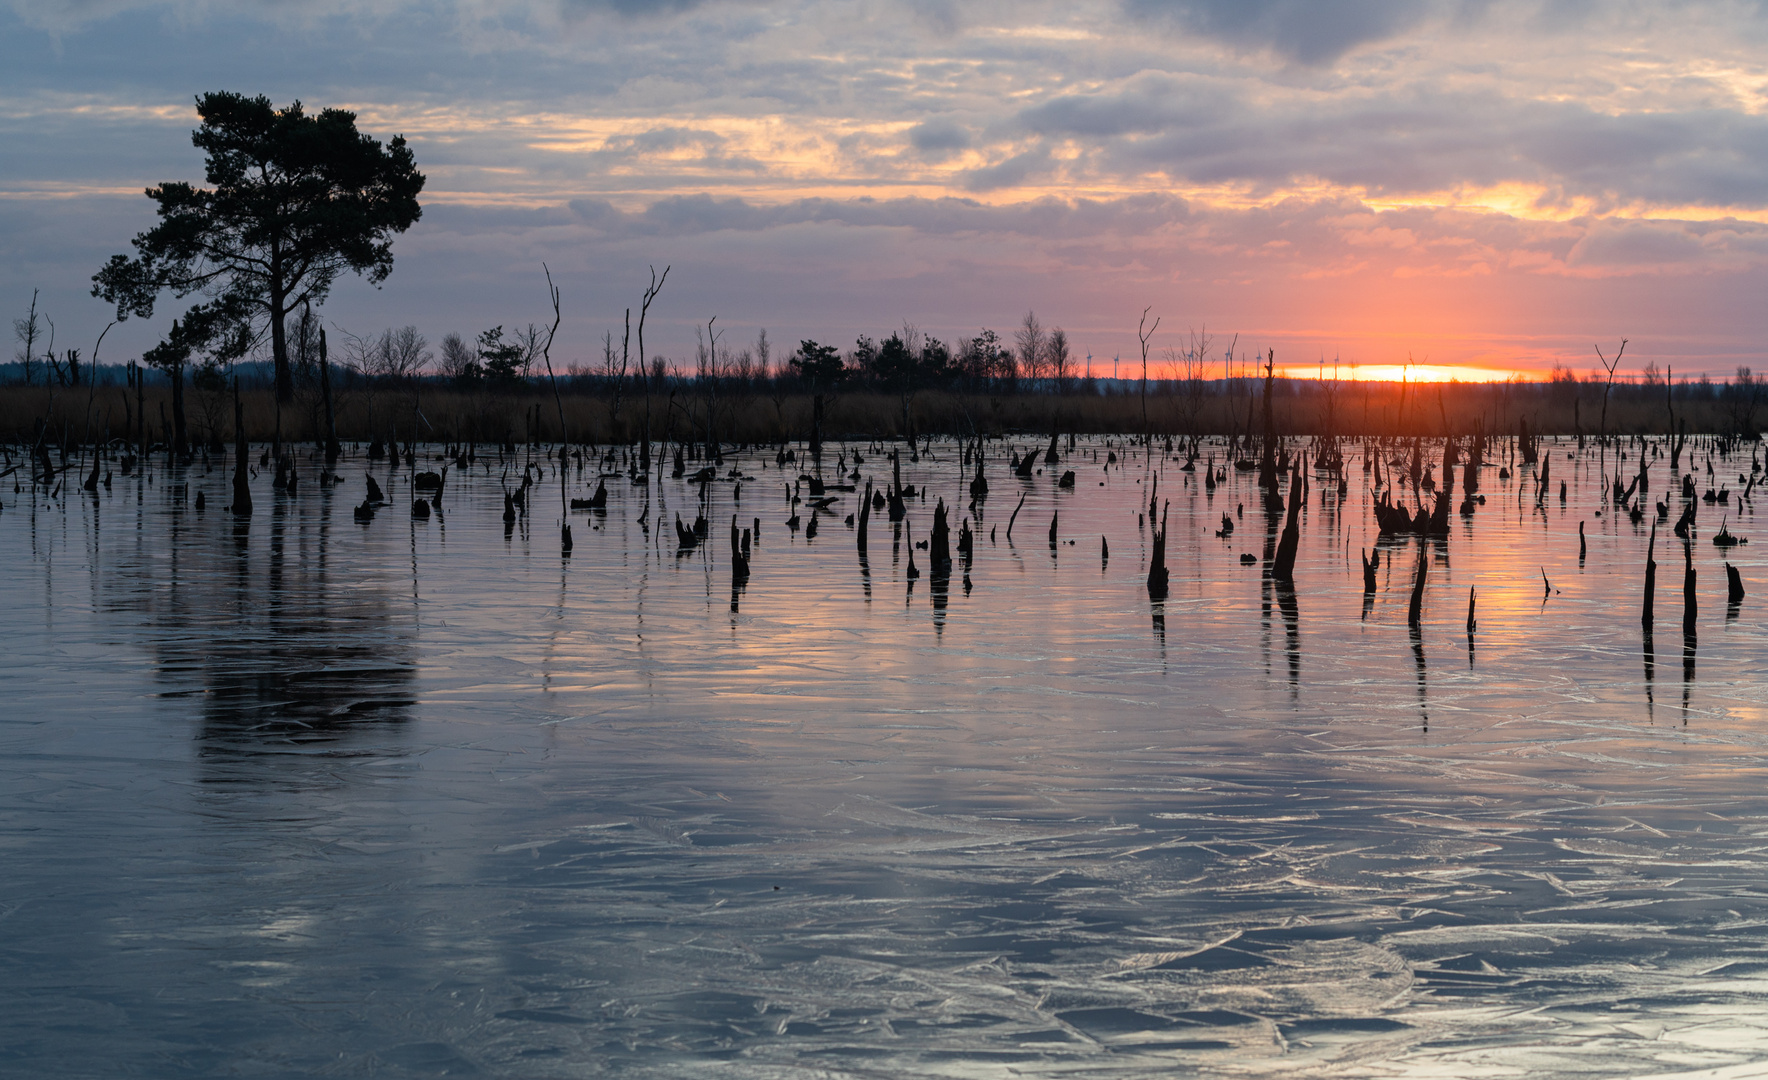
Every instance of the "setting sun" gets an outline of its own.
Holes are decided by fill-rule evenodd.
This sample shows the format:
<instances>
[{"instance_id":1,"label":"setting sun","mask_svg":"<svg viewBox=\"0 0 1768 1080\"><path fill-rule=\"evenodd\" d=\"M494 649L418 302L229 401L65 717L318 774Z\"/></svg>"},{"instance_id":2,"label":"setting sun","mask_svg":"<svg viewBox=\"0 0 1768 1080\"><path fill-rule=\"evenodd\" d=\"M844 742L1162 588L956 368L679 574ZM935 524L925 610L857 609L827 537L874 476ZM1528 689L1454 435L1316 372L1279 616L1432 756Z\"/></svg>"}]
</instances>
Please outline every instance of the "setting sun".
<instances>
[{"instance_id":1,"label":"setting sun","mask_svg":"<svg viewBox=\"0 0 1768 1080\"><path fill-rule=\"evenodd\" d=\"M1284 377L1298 379L1336 379L1340 381L1413 383L1446 382L1482 383L1501 382L1512 379L1541 378L1543 373L1462 365L1414 364L1376 364L1356 365L1340 363L1335 369L1331 364L1322 368L1318 366L1278 365L1277 369Z\"/></svg>"}]
</instances>

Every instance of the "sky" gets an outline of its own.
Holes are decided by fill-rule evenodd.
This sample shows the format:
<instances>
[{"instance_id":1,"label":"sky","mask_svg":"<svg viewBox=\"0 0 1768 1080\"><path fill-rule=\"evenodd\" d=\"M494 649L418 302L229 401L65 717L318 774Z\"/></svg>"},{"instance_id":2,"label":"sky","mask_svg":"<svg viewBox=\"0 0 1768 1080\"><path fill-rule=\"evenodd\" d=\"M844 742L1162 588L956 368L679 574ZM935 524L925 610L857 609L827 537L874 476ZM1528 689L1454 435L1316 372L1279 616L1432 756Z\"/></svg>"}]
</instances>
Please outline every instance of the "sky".
<instances>
[{"instance_id":1,"label":"sky","mask_svg":"<svg viewBox=\"0 0 1768 1080\"><path fill-rule=\"evenodd\" d=\"M1139 372L1138 322L1147 309L1154 366L1207 331L1211 357L1275 349L1279 367L1374 372L1410 361L1459 376L1596 369L1597 355L1629 339L1623 372L1654 363L1687 374L1768 368L1768 3L1454 0L781 0L0 0L0 295L9 318L22 315L35 288L64 345L89 349L112 313L89 295L91 273L155 220L144 186L203 175L190 139L196 94L219 89L357 111L360 128L381 139L403 133L428 179L422 220L394 243L395 269L383 286L341 279L323 313L332 326L360 334L412 323L430 339L546 320L545 263L562 291L558 360L592 364L656 270L672 267L646 330L650 349L685 359L709 319L726 347L748 347L765 327L778 355L805 337L844 346L909 324L952 342L991 327L1007 339L1028 311L1065 332L1096 374ZM155 343L183 305L167 298L154 315L113 329L99 359L125 360Z\"/></svg>"}]
</instances>

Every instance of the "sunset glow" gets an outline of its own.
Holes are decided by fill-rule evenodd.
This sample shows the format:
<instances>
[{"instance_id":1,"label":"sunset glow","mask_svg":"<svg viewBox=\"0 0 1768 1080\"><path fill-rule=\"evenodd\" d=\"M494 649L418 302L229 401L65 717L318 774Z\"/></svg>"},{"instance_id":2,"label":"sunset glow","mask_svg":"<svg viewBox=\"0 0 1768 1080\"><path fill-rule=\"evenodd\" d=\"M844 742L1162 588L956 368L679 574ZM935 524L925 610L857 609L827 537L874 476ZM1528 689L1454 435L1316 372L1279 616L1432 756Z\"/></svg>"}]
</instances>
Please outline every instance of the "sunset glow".
<instances>
[{"instance_id":1,"label":"sunset glow","mask_svg":"<svg viewBox=\"0 0 1768 1080\"><path fill-rule=\"evenodd\" d=\"M1336 379L1342 382L1404 382L1419 383L1455 381L1473 383L1502 382L1511 379L1539 377L1539 373L1512 369L1508 370L1471 366L1427 364L1413 365L1374 364L1370 365L1342 365L1335 371L1331 368L1278 367L1286 377L1309 379Z\"/></svg>"},{"instance_id":2,"label":"sunset glow","mask_svg":"<svg viewBox=\"0 0 1768 1080\"><path fill-rule=\"evenodd\" d=\"M1029 309L1102 356L1135 354L1141 310L1162 318L1152 349L1183 348L1193 326L1279 348L1279 362L1302 373L1297 357L1358 357L1361 377L1399 377L1407 355L1430 359L1406 378L1492 380L1589 366L1591 342L1630 338L1630 356L1694 375L1762 364L1767 250L1768 16L1721 2L1567 12L1520 0L1479 7L1363 0L1344 5L1131 0L998 7L802 0L760 8L728 0L448 3L443 0L384 0L226 19L192 0L126 0L99 8L20 0L6 14L10 86L0 105L13 153L0 171L0 213L24 258L0 271L13 300L39 288L62 325L94 338L105 314L86 294L92 267L145 218L144 185L199 174L187 137L192 94L222 86L353 109L376 136L405 133L429 179L426 217L398 246L399 271L381 289L341 288L326 309L341 327L416 323L431 337L538 320L545 261L568 298L560 344L577 358L593 357L652 265L673 267L671 302L653 315L658 348L685 357L697 324L847 345L907 323L952 342L989 327L1006 336ZM166 328L128 322L111 339L136 351Z\"/></svg>"}]
</instances>

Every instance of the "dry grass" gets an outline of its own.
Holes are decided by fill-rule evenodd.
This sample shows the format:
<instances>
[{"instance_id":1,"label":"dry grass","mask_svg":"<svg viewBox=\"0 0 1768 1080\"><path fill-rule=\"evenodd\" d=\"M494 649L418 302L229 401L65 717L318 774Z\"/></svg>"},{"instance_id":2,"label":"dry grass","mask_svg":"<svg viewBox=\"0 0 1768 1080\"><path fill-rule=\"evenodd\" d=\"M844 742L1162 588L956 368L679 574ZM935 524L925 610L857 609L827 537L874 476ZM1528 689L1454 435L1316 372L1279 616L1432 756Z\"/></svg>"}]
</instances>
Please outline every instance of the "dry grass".
<instances>
[{"instance_id":1,"label":"dry grass","mask_svg":"<svg viewBox=\"0 0 1768 1080\"><path fill-rule=\"evenodd\" d=\"M1397 436L1516 432L1523 419L1539 434L1597 434L1603 388L1586 384L1342 384L1334 391L1312 382L1278 381L1272 409L1279 430L1290 435ZM920 392L909 403L908 422L916 434L1099 433L1228 435L1260 429L1260 400L1243 385L1230 393L1134 395ZM557 414L539 388L505 394L436 388L372 389L359 387L336 393L338 437L352 443L388 438L481 443L559 439ZM804 392L776 394L764 386L745 392L726 390L711 398L690 385L650 399L652 438L704 441L710 415L713 435L723 442L762 443L809 436L813 400ZM95 437L124 438L133 425L135 393L118 386L93 391L88 412L88 389L13 387L0 388L0 439L34 442L40 421L48 417L53 441L84 441L88 426ZM564 396L566 432L573 442L623 442L638 438L646 413L644 397L627 394L616 417L610 395L577 391ZM827 396L824 429L827 438L903 436L903 399L891 393L850 391ZM1695 433L1734 433L1755 428L1756 410L1724 388L1678 388L1677 415ZM1616 387L1609 403L1607 430L1619 434L1664 434L1669 428L1663 388ZM191 390L186 393L187 424L192 443L233 439L231 396ZM281 436L291 442L317 442L323 417L318 401L303 399L280 413ZM278 412L267 390L248 390L243 403L249 440L269 441L278 426ZM170 390L159 386L144 394L150 441L163 442L170 413Z\"/></svg>"}]
</instances>

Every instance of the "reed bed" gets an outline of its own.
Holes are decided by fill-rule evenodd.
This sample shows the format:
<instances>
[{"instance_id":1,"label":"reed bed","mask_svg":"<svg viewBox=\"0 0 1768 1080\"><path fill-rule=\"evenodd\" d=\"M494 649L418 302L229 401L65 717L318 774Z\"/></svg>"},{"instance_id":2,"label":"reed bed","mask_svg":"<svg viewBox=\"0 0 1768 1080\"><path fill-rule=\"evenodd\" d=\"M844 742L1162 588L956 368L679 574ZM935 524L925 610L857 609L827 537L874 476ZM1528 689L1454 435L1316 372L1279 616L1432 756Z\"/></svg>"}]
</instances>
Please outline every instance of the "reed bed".
<instances>
[{"instance_id":1,"label":"reed bed","mask_svg":"<svg viewBox=\"0 0 1768 1080\"><path fill-rule=\"evenodd\" d=\"M420 381L393 386L345 385L333 393L337 436L345 441L625 443L641 439L648 414L651 438L658 441L772 443L811 437L817 396L798 387L706 385L683 379L649 396L627 387L617 397L607 386L568 386L556 404L544 383L500 389L461 389ZM1404 437L1516 433L1524 423L1534 434L1592 437L1688 433L1756 436L1757 407L1725 384L1677 384L1673 403L1662 386L1616 385L1602 419L1602 386L1585 383L1425 384L1359 383L1334 386L1310 380L1277 379L1271 397L1276 429L1296 436ZM822 433L832 439L1065 433L1206 437L1256 434L1262 430L1262 385L1210 384L1197 391L1167 383L1141 393L1037 392L999 388L921 390L910 396L866 388L823 394ZM164 444L172 431L172 390L162 383L140 390L118 385L95 387L0 387L0 440L36 442L46 426L51 443L86 443L90 438ZM268 388L247 386L241 392L241 412L248 442L316 442L324 436L323 405L304 396L279 410ZM233 393L185 389L187 438L193 449L235 441Z\"/></svg>"}]
</instances>

